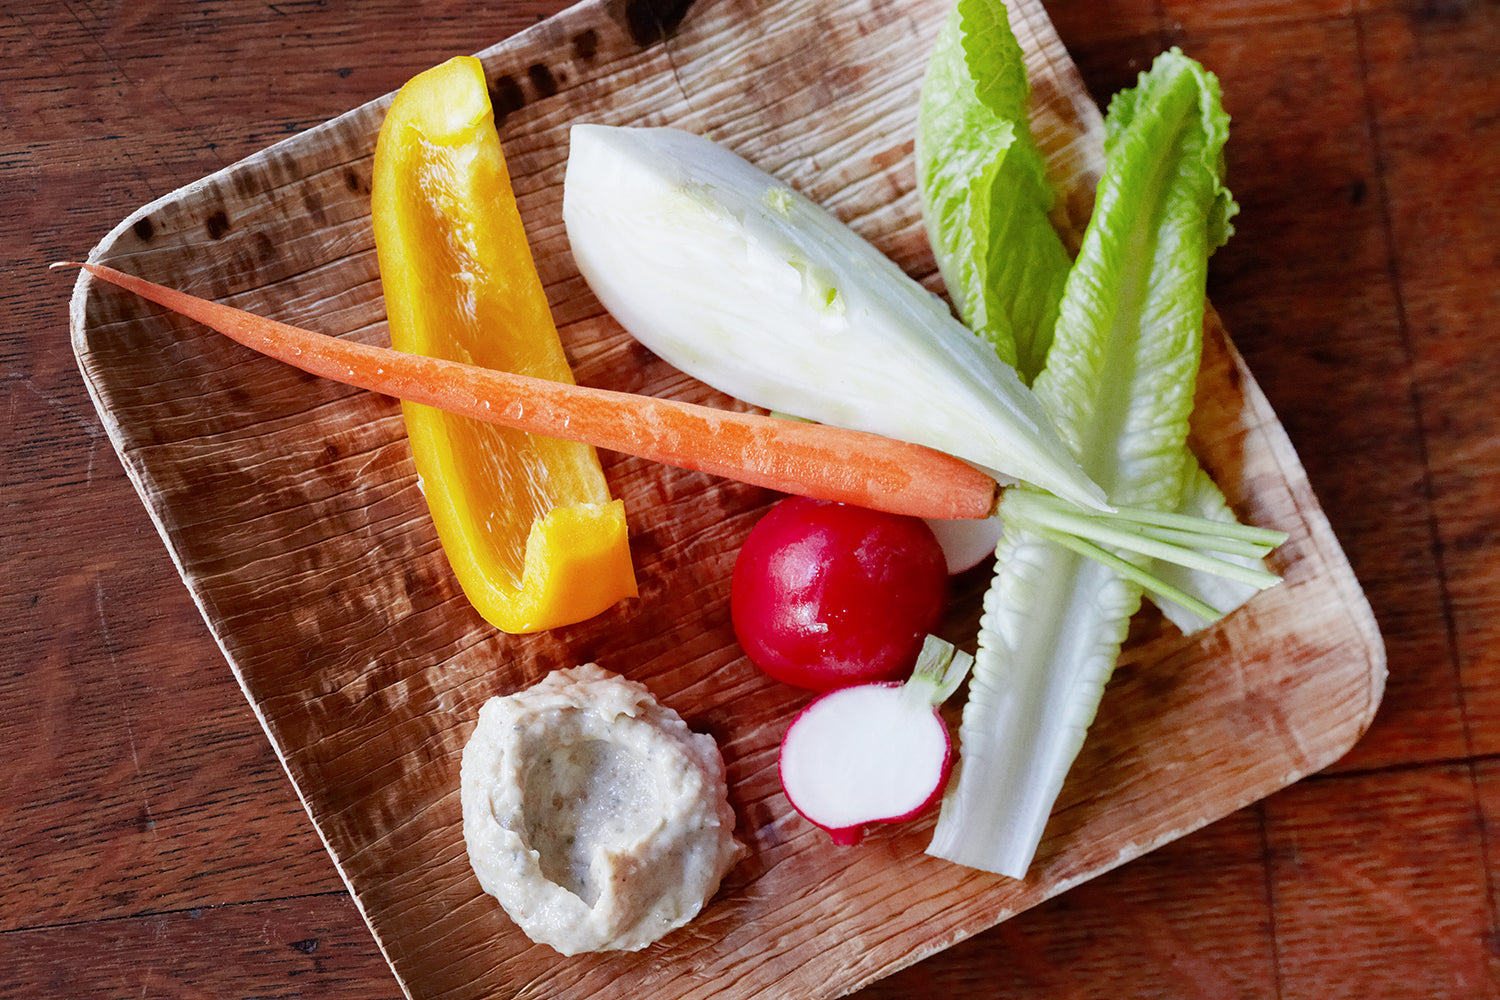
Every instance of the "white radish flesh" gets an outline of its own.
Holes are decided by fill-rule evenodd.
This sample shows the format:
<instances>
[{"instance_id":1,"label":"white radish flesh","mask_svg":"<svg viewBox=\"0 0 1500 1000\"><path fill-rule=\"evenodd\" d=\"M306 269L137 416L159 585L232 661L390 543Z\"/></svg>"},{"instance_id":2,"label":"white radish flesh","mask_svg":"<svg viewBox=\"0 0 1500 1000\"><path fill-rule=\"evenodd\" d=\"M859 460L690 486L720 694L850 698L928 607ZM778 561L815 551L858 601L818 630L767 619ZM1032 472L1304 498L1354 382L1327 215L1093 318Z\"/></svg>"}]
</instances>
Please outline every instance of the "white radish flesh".
<instances>
[{"instance_id":1,"label":"white radish flesh","mask_svg":"<svg viewBox=\"0 0 1500 1000\"><path fill-rule=\"evenodd\" d=\"M857 844L867 823L900 821L914 817L939 799L950 771L952 754L947 728L934 706L897 683L875 683L842 688L823 695L803 709L783 738L780 757L781 782L790 802L808 820L828 831L837 844Z\"/></svg>"}]
</instances>

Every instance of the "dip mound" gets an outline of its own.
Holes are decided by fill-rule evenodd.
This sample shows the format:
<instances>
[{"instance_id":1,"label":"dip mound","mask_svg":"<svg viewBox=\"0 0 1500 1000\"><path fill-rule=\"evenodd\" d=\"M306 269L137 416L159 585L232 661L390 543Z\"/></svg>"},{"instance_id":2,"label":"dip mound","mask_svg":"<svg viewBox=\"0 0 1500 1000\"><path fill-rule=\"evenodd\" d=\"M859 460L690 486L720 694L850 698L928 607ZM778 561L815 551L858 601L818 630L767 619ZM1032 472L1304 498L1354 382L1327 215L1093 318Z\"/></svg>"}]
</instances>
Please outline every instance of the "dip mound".
<instances>
[{"instance_id":1,"label":"dip mound","mask_svg":"<svg viewBox=\"0 0 1500 1000\"><path fill-rule=\"evenodd\" d=\"M484 890L495 897L529 938L564 953L641 949L695 917L743 850L731 835L735 818L728 804L723 763L712 737L693 733L675 712L660 705L644 686L588 664L555 672L530 689L486 702L462 758L461 789L465 837L470 861Z\"/></svg>"}]
</instances>

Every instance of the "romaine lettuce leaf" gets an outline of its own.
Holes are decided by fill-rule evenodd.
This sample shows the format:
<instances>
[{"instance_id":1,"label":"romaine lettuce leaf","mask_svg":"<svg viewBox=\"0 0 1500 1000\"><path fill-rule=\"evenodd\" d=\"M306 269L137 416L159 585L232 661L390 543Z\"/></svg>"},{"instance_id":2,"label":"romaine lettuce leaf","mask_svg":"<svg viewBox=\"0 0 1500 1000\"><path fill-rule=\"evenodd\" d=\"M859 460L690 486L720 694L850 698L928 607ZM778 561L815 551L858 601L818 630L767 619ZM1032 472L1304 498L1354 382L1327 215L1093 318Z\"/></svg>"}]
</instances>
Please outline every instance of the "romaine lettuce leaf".
<instances>
[{"instance_id":1,"label":"romaine lettuce leaf","mask_svg":"<svg viewBox=\"0 0 1500 1000\"><path fill-rule=\"evenodd\" d=\"M1055 198L1027 124L1028 84L1022 52L1010 27L1004 0L964 0L954 7L938 38L922 84L916 146L917 169L925 219L939 268L959 315L1029 382L1042 369L1071 259L1047 217Z\"/></svg>"},{"instance_id":2,"label":"romaine lettuce leaf","mask_svg":"<svg viewBox=\"0 0 1500 1000\"><path fill-rule=\"evenodd\" d=\"M1222 149L1229 129L1216 78L1175 48L1160 55L1135 88L1116 95L1106 117L1106 167L1076 265L1069 273L1052 352L1034 387L1085 469L1102 484L1115 504L1173 510L1181 496L1187 469L1185 444L1200 355L1208 257L1228 236L1235 205L1222 181Z\"/></svg>"},{"instance_id":3,"label":"romaine lettuce leaf","mask_svg":"<svg viewBox=\"0 0 1500 1000\"><path fill-rule=\"evenodd\" d=\"M1106 489L1113 504L1164 511L1177 510L1195 465L1185 444L1199 364L1208 255L1227 237L1234 204L1222 182L1222 148L1229 128L1215 78L1175 49L1160 56L1134 89L1115 98L1107 115L1106 168L1076 264L1068 274L1052 346L1034 389L1085 470ZM1098 562L1083 559L1040 529L1008 519L993 584L986 597L979 646L960 732L961 762L957 781L950 785L928 853L967 865L1021 878L1032 861L1048 817L1092 719L1141 595L1141 586ZM1114 554L1138 567L1149 563L1145 556L1122 551Z\"/></svg>"}]
</instances>

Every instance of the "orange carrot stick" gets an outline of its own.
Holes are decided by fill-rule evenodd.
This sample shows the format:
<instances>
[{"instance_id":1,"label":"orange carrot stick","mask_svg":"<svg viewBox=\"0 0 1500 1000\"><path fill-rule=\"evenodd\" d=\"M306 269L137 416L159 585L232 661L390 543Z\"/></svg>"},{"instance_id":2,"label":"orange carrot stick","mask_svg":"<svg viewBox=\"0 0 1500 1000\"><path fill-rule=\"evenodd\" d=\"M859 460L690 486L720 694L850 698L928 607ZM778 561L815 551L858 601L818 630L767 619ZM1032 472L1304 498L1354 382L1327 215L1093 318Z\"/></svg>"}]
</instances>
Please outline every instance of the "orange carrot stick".
<instances>
[{"instance_id":1,"label":"orange carrot stick","mask_svg":"<svg viewBox=\"0 0 1500 1000\"><path fill-rule=\"evenodd\" d=\"M998 490L996 481L961 460L926 447L849 429L721 410L658 398L560 383L357 343L308 331L162 286L99 264L54 264L76 267L205 325L254 350L315 375L526 432L580 442L682 468L701 471L780 491L898 513L933 518L983 518L993 512Z\"/></svg>"}]
</instances>

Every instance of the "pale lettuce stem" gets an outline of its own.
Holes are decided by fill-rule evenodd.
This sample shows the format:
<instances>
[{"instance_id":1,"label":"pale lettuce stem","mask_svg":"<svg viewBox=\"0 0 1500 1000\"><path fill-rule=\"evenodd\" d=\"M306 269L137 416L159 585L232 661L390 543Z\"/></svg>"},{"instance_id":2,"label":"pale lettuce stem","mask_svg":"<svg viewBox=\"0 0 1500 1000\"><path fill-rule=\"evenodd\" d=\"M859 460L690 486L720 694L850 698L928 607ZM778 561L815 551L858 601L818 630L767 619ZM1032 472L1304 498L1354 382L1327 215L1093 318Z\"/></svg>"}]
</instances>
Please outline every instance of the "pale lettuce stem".
<instances>
[{"instance_id":1,"label":"pale lettuce stem","mask_svg":"<svg viewBox=\"0 0 1500 1000\"><path fill-rule=\"evenodd\" d=\"M1218 529L1227 523L1175 514L1170 518L1176 529L1155 529L1137 509L1122 525L1114 515L1091 514L1050 496L1028 491L1011 491L1006 498L1005 513L1026 523L1046 527L1216 575L1262 589L1274 585L1280 578L1267 571L1226 561L1199 550L1218 551L1258 557L1270 550L1262 547L1239 548L1246 543L1243 539L1224 541ZM1163 537L1163 531L1180 532L1184 538ZM1265 537L1264 529L1257 529Z\"/></svg>"}]
</instances>

